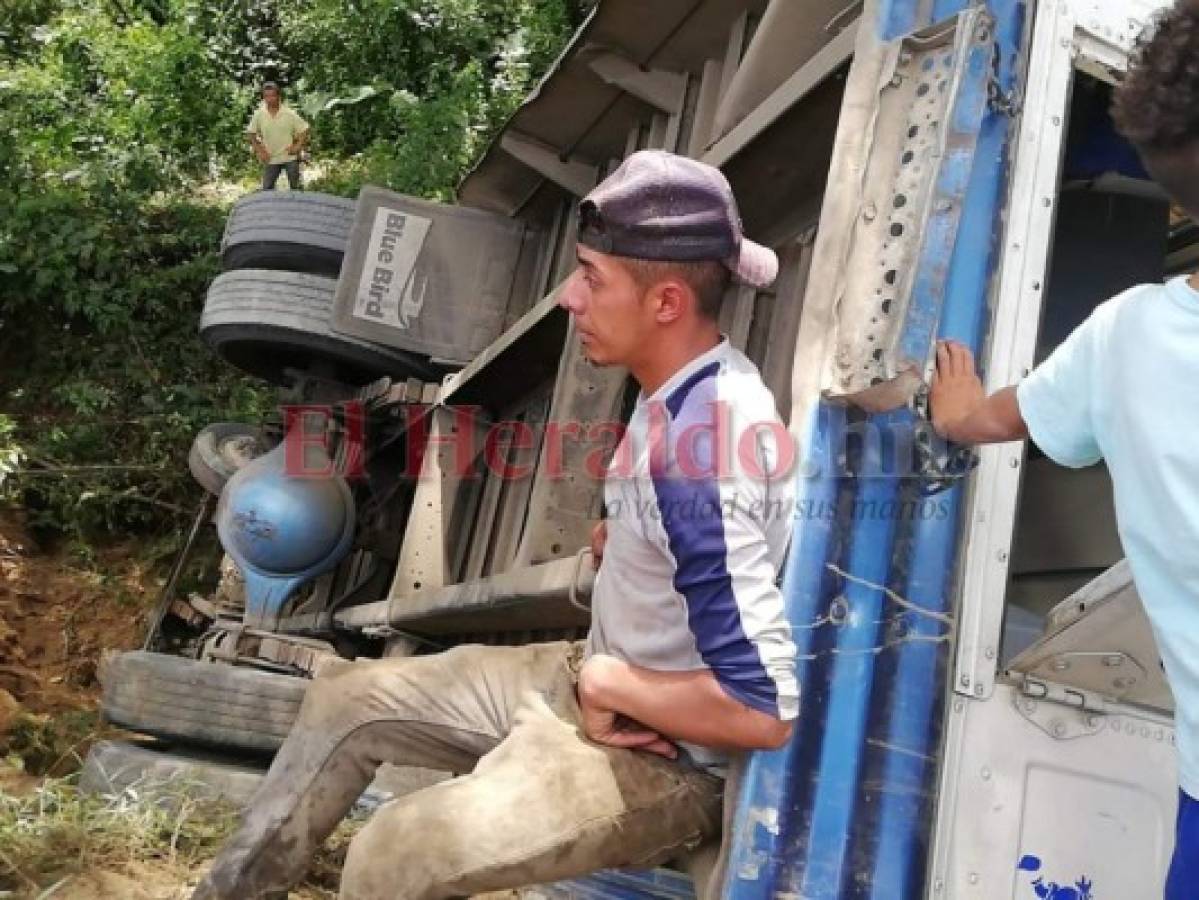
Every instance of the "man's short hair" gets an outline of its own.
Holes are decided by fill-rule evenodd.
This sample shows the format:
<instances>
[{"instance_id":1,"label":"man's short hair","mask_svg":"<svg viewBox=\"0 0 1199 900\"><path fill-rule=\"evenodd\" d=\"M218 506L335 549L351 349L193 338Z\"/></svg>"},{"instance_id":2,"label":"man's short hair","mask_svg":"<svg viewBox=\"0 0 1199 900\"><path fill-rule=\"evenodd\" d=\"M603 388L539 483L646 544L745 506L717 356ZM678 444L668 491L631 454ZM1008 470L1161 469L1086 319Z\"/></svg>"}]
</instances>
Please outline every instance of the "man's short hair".
<instances>
[{"instance_id":1,"label":"man's short hair","mask_svg":"<svg viewBox=\"0 0 1199 900\"><path fill-rule=\"evenodd\" d=\"M1115 92L1112 113L1119 131L1134 144L1161 185L1193 215L1199 212L1199 0L1178 0L1174 8L1160 15L1143 36L1126 76Z\"/></svg>"},{"instance_id":2,"label":"man's short hair","mask_svg":"<svg viewBox=\"0 0 1199 900\"><path fill-rule=\"evenodd\" d=\"M271 81L267 81L262 84L260 93L264 93L271 90L277 93L281 93L278 83Z\"/></svg>"},{"instance_id":3,"label":"man's short hair","mask_svg":"<svg viewBox=\"0 0 1199 900\"><path fill-rule=\"evenodd\" d=\"M695 294L699 304L699 313L712 321L718 318L723 297L731 281L731 271L720 261L658 261L619 257L640 288L644 291L669 278L678 278L688 285Z\"/></svg>"}]
</instances>

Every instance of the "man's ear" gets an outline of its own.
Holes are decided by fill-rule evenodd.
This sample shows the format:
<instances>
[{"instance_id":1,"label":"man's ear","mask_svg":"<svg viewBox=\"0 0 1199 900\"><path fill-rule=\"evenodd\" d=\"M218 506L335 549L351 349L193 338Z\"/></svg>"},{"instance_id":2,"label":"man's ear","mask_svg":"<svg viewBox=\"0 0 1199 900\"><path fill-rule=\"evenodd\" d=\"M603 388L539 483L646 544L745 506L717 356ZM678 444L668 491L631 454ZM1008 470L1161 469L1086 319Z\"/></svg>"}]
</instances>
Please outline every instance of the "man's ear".
<instances>
[{"instance_id":1,"label":"man's ear","mask_svg":"<svg viewBox=\"0 0 1199 900\"><path fill-rule=\"evenodd\" d=\"M678 278L666 278L651 289L651 299L656 305L656 322L663 325L674 323L688 314L688 310L695 305L695 298L687 286Z\"/></svg>"}]
</instances>

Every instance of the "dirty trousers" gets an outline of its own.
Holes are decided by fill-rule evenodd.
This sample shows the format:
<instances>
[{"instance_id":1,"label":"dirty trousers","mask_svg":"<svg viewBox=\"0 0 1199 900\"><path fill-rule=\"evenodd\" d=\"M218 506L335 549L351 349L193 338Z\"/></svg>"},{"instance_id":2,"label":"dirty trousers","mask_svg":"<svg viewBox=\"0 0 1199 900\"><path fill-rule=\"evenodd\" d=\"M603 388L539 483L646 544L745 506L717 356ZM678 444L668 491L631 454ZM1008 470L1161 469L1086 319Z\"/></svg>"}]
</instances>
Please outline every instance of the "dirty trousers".
<instances>
[{"instance_id":1,"label":"dirty trousers","mask_svg":"<svg viewBox=\"0 0 1199 900\"><path fill-rule=\"evenodd\" d=\"M194 900L252 900L287 888L301 880L314 852L342 819L384 762L467 774L392 801L380 808L349 846L339 897L349 900L446 898L563 879L603 868L655 866L691 848L720 830L721 779L648 753L599 746L583 737L575 688L583 645L564 642L514 647L463 646L437 655L352 663L313 680L291 732L234 834L197 890Z\"/></svg>"}]
</instances>

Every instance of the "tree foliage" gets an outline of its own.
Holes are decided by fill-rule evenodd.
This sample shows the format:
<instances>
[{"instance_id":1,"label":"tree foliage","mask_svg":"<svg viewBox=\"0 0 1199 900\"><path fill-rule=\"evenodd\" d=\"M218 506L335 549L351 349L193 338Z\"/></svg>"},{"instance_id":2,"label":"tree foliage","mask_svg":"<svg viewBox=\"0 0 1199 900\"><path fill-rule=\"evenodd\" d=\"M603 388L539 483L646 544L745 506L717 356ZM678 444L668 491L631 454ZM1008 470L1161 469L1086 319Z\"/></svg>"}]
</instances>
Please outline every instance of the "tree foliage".
<instances>
[{"instance_id":1,"label":"tree foliage","mask_svg":"<svg viewBox=\"0 0 1199 900\"><path fill-rule=\"evenodd\" d=\"M218 270L217 249L228 204L252 186L256 168L241 136L263 79L280 81L287 97L313 124L316 188L352 195L366 182L445 201L477 152L558 52L586 6L574 0L7 0L0 8L0 491L26 504L36 524L77 534L171 526L199 496L183 461L194 433L214 420L255 420L270 412L269 391L222 364L201 345L195 331L207 284Z\"/></svg>"}]
</instances>

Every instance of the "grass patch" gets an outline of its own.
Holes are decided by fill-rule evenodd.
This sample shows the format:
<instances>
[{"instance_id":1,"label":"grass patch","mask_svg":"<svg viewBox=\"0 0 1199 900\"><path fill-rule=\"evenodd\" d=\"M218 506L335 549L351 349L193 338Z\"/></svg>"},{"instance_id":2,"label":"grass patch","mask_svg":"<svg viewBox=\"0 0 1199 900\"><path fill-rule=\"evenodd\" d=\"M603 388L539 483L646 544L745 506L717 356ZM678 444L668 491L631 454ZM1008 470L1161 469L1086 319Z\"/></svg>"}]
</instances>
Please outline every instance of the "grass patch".
<instances>
[{"instance_id":1,"label":"grass patch","mask_svg":"<svg viewBox=\"0 0 1199 900\"><path fill-rule=\"evenodd\" d=\"M137 784L112 797L81 793L72 779L47 779L28 796L0 796L0 889L34 897L73 875L102 869L120 871L136 863L150 862L178 870L181 879L187 870L212 854L235 826L237 811L227 802L189 797L184 790L169 805L142 800Z\"/></svg>"},{"instance_id":2,"label":"grass patch","mask_svg":"<svg viewBox=\"0 0 1199 900\"><path fill-rule=\"evenodd\" d=\"M104 795L82 793L72 778L45 778L39 787L26 795L12 796L0 791L0 897L36 899L51 897L76 876L105 871L127 874L143 873L147 867L182 886L200 865L210 860L237 825L239 809L228 801L201 796L200 786L170 781L168 802L163 802L164 791L160 783L134 783L118 794ZM345 821L313 860L300 897L335 897L348 844L362 823L361 818Z\"/></svg>"},{"instance_id":3,"label":"grass patch","mask_svg":"<svg viewBox=\"0 0 1199 900\"><path fill-rule=\"evenodd\" d=\"M30 774L62 777L78 771L92 744L117 731L101 723L97 712L90 710L76 710L54 715L40 715L24 712L18 713L7 734L0 737L0 762L7 756L9 763Z\"/></svg>"}]
</instances>

